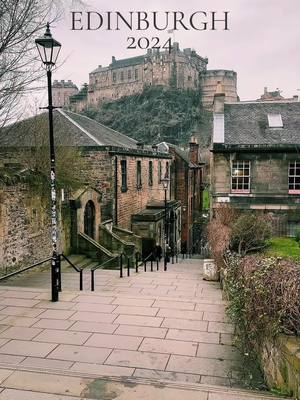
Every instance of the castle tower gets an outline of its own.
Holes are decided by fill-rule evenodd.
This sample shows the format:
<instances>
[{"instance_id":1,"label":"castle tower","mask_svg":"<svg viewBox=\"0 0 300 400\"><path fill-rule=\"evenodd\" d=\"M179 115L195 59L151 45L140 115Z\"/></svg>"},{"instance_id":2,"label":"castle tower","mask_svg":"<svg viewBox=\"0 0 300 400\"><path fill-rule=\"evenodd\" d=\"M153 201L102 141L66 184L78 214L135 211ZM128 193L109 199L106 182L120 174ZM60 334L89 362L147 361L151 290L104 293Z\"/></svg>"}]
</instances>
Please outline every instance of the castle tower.
<instances>
[{"instance_id":1,"label":"castle tower","mask_svg":"<svg viewBox=\"0 0 300 400\"><path fill-rule=\"evenodd\" d=\"M234 102L238 101L237 88L237 74L235 71L227 70L207 70L202 79L202 98L203 106L207 109L212 110L214 98L215 93L218 92L220 87L222 87L225 94L225 102Z\"/></svg>"}]
</instances>

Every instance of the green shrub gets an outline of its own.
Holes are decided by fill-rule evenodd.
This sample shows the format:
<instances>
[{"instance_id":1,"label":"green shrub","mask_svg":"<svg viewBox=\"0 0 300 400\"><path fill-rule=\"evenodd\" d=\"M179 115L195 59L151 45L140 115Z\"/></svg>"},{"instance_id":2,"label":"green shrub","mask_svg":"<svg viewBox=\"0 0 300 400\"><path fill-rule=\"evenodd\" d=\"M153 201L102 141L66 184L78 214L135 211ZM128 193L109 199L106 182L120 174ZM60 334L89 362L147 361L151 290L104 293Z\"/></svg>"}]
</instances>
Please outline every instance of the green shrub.
<instances>
[{"instance_id":1,"label":"green shrub","mask_svg":"<svg viewBox=\"0 0 300 400\"><path fill-rule=\"evenodd\" d=\"M300 246L300 229L297 229L295 232L295 239L299 244Z\"/></svg>"},{"instance_id":2,"label":"green shrub","mask_svg":"<svg viewBox=\"0 0 300 400\"><path fill-rule=\"evenodd\" d=\"M264 215L260 215L252 213L245 213L240 215L236 221L232 225L232 229L230 241L230 248L236 252L241 255L246 255L247 253L260 250L267 246L267 241L271 236L272 229L268 217L267 219Z\"/></svg>"}]
</instances>

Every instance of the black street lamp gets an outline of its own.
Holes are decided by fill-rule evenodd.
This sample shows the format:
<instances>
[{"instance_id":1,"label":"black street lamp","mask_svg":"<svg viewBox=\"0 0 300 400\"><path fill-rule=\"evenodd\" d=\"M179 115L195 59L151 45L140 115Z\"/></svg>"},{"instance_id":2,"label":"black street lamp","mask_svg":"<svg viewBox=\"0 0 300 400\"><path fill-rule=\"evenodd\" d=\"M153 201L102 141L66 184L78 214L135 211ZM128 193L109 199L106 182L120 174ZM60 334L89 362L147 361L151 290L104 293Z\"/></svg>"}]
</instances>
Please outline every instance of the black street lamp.
<instances>
[{"instance_id":1,"label":"black street lamp","mask_svg":"<svg viewBox=\"0 0 300 400\"><path fill-rule=\"evenodd\" d=\"M53 130L53 110L54 108L52 102L52 69L55 65L61 46L61 44L52 37L50 30L49 23L47 23L46 31L43 37L36 39L35 42L41 58L47 72L48 94L48 107L46 107L49 112L49 131L50 153L51 170L50 174L51 188L51 225L52 249L51 272L51 281L52 301L55 302L59 300L58 295L60 288L60 257L57 250L57 219L56 196L56 186L55 163L55 152Z\"/></svg>"},{"instance_id":2,"label":"black street lamp","mask_svg":"<svg viewBox=\"0 0 300 400\"><path fill-rule=\"evenodd\" d=\"M170 179L171 178L165 177L161 179L161 183L162 183L165 194L164 202L165 208L164 228L165 237L164 246L164 269L166 272L167 268L167 262L168 242L168 217L167 198L167 193L169 185Z\"/></svg>"}]
</instances>

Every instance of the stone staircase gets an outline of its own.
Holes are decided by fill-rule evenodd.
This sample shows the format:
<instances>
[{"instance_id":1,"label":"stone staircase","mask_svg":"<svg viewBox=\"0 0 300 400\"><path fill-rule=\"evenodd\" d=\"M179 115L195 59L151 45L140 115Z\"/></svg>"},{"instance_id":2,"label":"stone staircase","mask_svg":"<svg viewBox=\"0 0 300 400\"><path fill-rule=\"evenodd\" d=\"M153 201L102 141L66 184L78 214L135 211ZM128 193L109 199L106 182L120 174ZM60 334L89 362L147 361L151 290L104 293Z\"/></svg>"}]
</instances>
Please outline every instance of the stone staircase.
<instances>
[{"instance_id":1,"label":"stone staircase","mask_svg":"<svg viewBox=\"0 0 300 400\"><path fill-rule=\"evenodd\" d=\"M84 254L73 254L69 256L66 257L79 269L81 268L85 270L90 270L90 269L99 265L99 262L97 261L92 260L91 258ZM62 268L62 272L74 272L74 270L72 267L66 260L62 259L61 268Z\"/></svg>"}]
</instances>

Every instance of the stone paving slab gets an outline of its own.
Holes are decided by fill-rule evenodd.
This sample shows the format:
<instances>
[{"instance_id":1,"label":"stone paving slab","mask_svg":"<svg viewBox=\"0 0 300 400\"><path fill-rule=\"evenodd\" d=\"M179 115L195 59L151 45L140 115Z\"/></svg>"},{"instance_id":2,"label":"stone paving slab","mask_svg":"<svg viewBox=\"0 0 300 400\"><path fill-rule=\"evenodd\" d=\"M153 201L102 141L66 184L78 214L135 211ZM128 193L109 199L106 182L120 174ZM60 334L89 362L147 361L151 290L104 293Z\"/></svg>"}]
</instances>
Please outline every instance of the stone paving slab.
<instances>
[{"instance_id":1,"label":"stone paving slab","mask_svg":"<svg viewBox=\"0 0 300 400\"><path fill-rule=\"evenodd\" d=\"M119 280L118 271L101 270L96 272L96 291L71 292L65 291L60 294L61 302L53 303L49 301L49 273L38 273L36 279L28 279L28 284L38 285L47 284L47 290L33 287L26 287L26 280L23 276L22 287L0 286L0 301L4 308L0 310L3 323L0 327L0 363L29 367L83 373L91 371L104 376L138 376L152 379L189 382L223 382L226 386L231 384L231 371L236 369L237 352L232 345L232 327L227 321L225 314L226 302L221 299L221 292L217 283L202 281L202 272L201 261L170 265L168 271L140 272ZM71 288L78 285L78 275L71 273L63 273L64 285ZM85 287L89 285L89 275L84 273ZM15 284L21 280L14 279Z\"/></svg>"}]
</instances>

